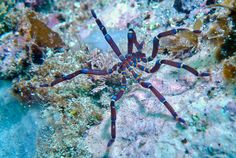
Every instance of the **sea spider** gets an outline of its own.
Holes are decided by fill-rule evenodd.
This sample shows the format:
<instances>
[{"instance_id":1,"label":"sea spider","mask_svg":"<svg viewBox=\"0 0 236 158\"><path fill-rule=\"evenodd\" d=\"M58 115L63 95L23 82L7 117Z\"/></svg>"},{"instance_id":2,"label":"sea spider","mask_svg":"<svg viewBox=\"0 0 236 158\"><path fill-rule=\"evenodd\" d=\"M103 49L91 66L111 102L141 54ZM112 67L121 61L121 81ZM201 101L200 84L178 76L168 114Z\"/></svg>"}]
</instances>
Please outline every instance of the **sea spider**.
<instances>
[{"instance_id":1,"label":"sea spider","mask_svg":"<svg viewBox=\"0 0 236 158\"><path fill-rule=\"evenodd\" d=\"M139 43L137 40L135 31L133 29L129 29L128 34L128 53L124 56L122 55L118 47L111 37L107 32L106 28L102 23L97 17L93 9L91 13L96 22L98 26L102 32L106 40L120 60L120 62L114 65L111 69L105 70L99 70L87 68L82 69L58 79L54 80L51 84L44 84L40 87L46 87L53 86L63 81L72 79L73 78L80 74L104 75L108 75L112 74L116 70L122 74L122 78L120 90L117 94L112 96L110 105L111 111L111 138L107 145L108 148L112 145L115 140L116 136L116 113L115 102L119 100L125 92L126 86L126 69L130 72L136 81L143 87L151 90L151 91L160 101L168 110L172 115L176 121L185 126L187 125L185 120L178 116L174 109L169 103L161 94L158 90L153 87L151 83L145 81L141 78L141 74L135 72L133 68L136 68L147 73L153 73L157 72L162 64L169 65L178 68L182 68L197 76L201 77L205 76L209 76L208 72L199 73L198 71L191 67L182 63L169 60L157 60L155 64L151 69L147 68L139 63L141 62L146 63L152 61L156 56L158 52L159 44L159 39L170 35L174 35L179 32L184 31L189 31L188 29L182 28L175 29L160 33L156 36L155 36L153 40L153 45L152 54L149 58L143 53L141 52L144 42ZM137 48L137 52L133 53L133 44ZM199 34L202 32L199 30L194 30L193 33Z\"/></svg>"}]
</instances>

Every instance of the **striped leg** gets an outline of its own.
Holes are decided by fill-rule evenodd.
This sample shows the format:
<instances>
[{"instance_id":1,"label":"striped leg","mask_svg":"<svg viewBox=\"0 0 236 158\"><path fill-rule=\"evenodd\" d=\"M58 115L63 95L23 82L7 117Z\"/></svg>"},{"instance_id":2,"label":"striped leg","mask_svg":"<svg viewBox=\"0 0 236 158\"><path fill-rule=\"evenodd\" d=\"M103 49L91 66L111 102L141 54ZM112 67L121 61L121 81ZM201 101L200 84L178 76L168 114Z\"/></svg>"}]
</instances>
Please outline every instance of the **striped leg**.
<instances>
[{"instance_id":1,"label":"striped leg","mask_svg":"<svg viewBox=\"0 0 236 158\"><path fill-rule=\"evenodd\" d=\"M111 114L111 138L108 143L107 145L107 149L108 148L112 145L115 140L116 136L116 115L115 102L121 98L124 93L126 86L126 79L124 76L122 79L121 89L117 94L112 97L112 100L110 104Z\"/></svg>"},{"instance_id":2,"label":"striped leg","mask_svg":"<svg viewBox=\"0 0 236 158\"><path fill-rule=\"evenodd\" d=\"M101 75L106 75L110 74L117 69L118 65L119 64L115 64L111 69L105 70L100 70L88 69L84 69L78 70L73 73L67 75L61 78L59 78L53 81L53 83L52 81L50 85L48 84L43 84L39 86L41 87L47 87L51 86L51 87L59 83L64 81L69 80L79 75L80 74L86 74Z\"/></svg>"},{"instance_id":3,"label":"striped leg","mask_svg":"<svg viewBox=\"0 0 236 158\"><path fill-rule=\"evenodd\" d=\"M171 113L175 120L182 124L182 125L187 126L187 124L185 120L179 117L178 116L174 109L173 108L160 93L160 92L153 87L151 83L141 81L140 83L142 87L150 89L153 93L160 101L162 103L163 103L170 113Z\"/></svg>"},{"instance_id":4,"label":"striped leg","mask_svg":"<svg viewBox=\"0 0 236 158\"><path fill-rule=\"evenodd\" d=\"M93 17L94 17L96 22L98 26L102 32L106 40L109 44L113 50L119 58L121 61L125 60L124 56L122 55L118 47L112 38L107 32L106 28L105 27L100 20L101 19L98 19L95 12L93 11L95 10L91 10L91 13Z\"/></svg>"},{"instance_id":5,"label":"striped leg","mask_svg":"<svg viewBox=\"0 0 236 158\"><path fill-rule=\"evenodd\" d=\"M138 73L137 74L131 66L126 67L128 68L129 72L131 72L131 73L137 82L139 82L143 79L141 79L142 74Z\"/></svg>"},{"instance_id":6,"label":"striped leg","mask_svg":"<svg viewBox=\"0 0 236 158\"><path fill-rule=\"evenodd\" d=\"M135 31L133 29L129 29L128 36L128 44L130 39L131 40L132 38L132 42L138 50L139 51L143 48L144 42L144 41L140 43L137 41L137 39Z\"/></svg>"},{"instance_id":7,"label":"striped leg","mask_svg":"<svg viewBox=\"0 0 236 158\"><path fill-rule=\"evenodd\" d=\"M134 33L133 29L129 29L127 37L128 39L128 53L127 51L128 54L126 55L131 55L133 52L134 36L135 36Z\"/></svg>"},{"instance_id":8,"label":"striped leg","mask_svg":"<svg viewBox=\"0 0 236 158\"><path fill-rule=\"evenodd\" d=\"M210 73L206 72L199 73L197 70L189 66L182 63L169 60L157 60L156 64L150 69L144 68L145 67L139 64L137 66L139 69L148 73L154 73L158 71L162 63L163 64L164 64L172 66L178 68L182 68L190 72L196 76L202 77L206 76L210 76Z\"/></svg>"},{"instance_id":9,"label":"striped leg","mask_svg":"<svg viewBox=\"0 0 236 158\"><path fill-rule=\"evenodd\" d=\"M146 63L147 62L152 61L156 56L158 52L159 46L159 40L160 38L172 35L174 35L182 31L190 31L190 30L183 28L177 28L179 29L174 29L164 32L160 33L156 36L153 39L153 46L152 55L150 57L146 58L142 58L142 61ZM193 33L198 34L202 33L201 32L200 30L194 30Z\"/></svg>"},{"instance_id":10,"label":"striped leg","mask_svg":"<svg viewBox=\"0 0 236 158\"><path fill-rule=\"evenodd\" d=\"M179 62L175 62L170 60L160 60L160 62L159 60L160 64L164 64L172 66L178 68L182 68L190 72L196 76L202 77L206 76L210 76L210 73L206 72L199 73L197 70L189 66ZM152 70L150 71L154 71L156 70Z\"/></svg>"}]
</instances>

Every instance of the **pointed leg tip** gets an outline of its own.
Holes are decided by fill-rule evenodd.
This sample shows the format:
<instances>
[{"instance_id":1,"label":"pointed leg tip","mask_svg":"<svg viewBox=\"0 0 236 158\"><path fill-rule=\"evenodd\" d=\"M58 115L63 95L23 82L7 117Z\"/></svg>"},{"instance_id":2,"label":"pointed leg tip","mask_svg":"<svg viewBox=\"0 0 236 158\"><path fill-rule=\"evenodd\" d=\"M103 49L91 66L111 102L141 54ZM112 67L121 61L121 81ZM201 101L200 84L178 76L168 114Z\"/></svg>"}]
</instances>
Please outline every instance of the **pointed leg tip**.
<instances>
[{"instance_id":1,"label":"pointed leg tip","mask_svg":"<svg viewBox=\"0 0 236 158\"><path fill-rule=\"evenodd\" d=\"M207 76L211 77L212 75L212 73L210 69L206 72L204 72L200 73L200 77L207 77Z\"/></svg>"},{"instance_id":2,"label":"pointed leg tip","mask_svg":"<svg viewBox=\"0 0 236 158\"><path fill-rule=\"evenodd\" d=\"M107 149L109 149L113 143L114 143L115 139L110 139L107 145Z\"/></svg>"},{"instance_id":3,"label":"pointed leg tip","mask_svg":"<svg viewBox=\"0 0 236 158\"><path fill-rule=\"evenodd\" d=\"M209 80L212 81L212 74L211 70L206 71L208 72L203 72L199 74L199 77L204 78L205 77L209 77Z\"/></svg>"},{"instance_id":4,"label":"pointed leg tip","mask_svg":"<svg viewBox=\"0 0 236 158\"><path fill-rule=\"evenodd\" d=\"M96 19L97 17L95 12L92 8L91 11L91 13L94 18Z\"/></svg>"},{"instance_id":5,"label":"pointed leg tip","mask_svg":"<svg viewBox=\"0 0 236 158\"><path fill-rule=\"evenodd\" d=\"M187 122L183 119L182 118L179 118L177 119L178 123L181 123L179 124L186 128L188 127L188 126Z\"/></svg>"},{"instance_id":6,"label":"pointed leg tip","mask_svg":"<svg viewBox=\"0 0 236 158\"><path fill-rule=\"evenodd\" d=\"M49 85L47 84L40 84L40 87L49 87Z\"/></svg>"},{"instance_id":7,"label":"pointed leg tip","mask_svg":"<svg viewBox=\"0 0 236 158\"><path fill-rule=\"evenodd\" d=\"M192 31L196 34L201 34L203 32L200 30L194 30Z\"/></svg>"},{"instance_id":8,"label":"pointed leg tip","mask_svg":"<svg viewBox=\"0 0 236 158\"><path fill-rule=\"evenodd\" d=\"M211 76L211 73L209 72L204 72L199 75L202 77Z\"/></svg>"}]
</instances>

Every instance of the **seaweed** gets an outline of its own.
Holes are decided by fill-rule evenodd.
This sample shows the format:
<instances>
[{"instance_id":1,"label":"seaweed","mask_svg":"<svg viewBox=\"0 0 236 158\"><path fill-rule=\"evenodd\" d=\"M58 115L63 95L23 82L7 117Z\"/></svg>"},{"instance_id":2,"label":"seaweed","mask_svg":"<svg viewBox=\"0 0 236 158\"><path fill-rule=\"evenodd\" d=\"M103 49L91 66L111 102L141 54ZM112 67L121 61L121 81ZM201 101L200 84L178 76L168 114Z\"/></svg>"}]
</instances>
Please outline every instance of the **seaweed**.
<instances>
[{"instance_id":1,"label":"seaweed","mask_svg":"<svg viewBox=\"0 0 236 158\"><path fill-rule=\"evenodd\" d=\"M228 81L234 83L236 83L236 57L232 57L224 62L223 71L223 77Z\"/></svg>"},{"instance_id":2,"label":"seaweed","mask_svg":"<svg viewBox=\"0 0 236 158\"><path fill-rule=\"evenodd\" d=\"M221 52L218 57L220 58L218 59L225 59L236 55L235 53L236 53L236 25L235 26L236 22L236 12L234 11L232 11L229 16L230 17L232 18L233 26L231 32L230 32L228 37L225 40L223 46L222 44Z\"/></svg>"},{"instance_id":3,"label":"seaweed","mask_svg":"<svg viewBox=\"0 0 236 158\"><path fill-rule=\"evenodd\" d=\"M28 12L27 13L27 17L31 25L30 32L30 36L35 39L35 43L40 47L58 48L59 48L64 46L64 43L60 37L59 34L53 31L49 28L48 28L46 24L45 24L36 17L36 13L30 11Z\"/></svg>"},{"instance_id":4,"label":"seaweed","mask_svg":"<svg viewBox=\"0 0 236 158\"><path fill-rule=\"evenodd\" d=\"M216 55L215 55L217 60L220 61L224 60L236 55L235 53L236 51L236 10L236 0L224 0L222 3L218 4L211 5L211 7L219 6L222 7L227 8L229 11L227 16L225 17L217 19L219 28L223 30L224 31L224 35L220 38L217 39L217 42L219 47L217 48ZM232 26L231 29L228 23L228 16L231 20L232 22ZM217 29L217 26L210 31L211 33L219 31Z\"/></svg>"},{"instance_id":5,"label":"seaweed","mask_svg":"<svg viewBox=\"0 0 236 158\"><path fill-rule=\"evenodd\" d=\"M21 19L19 30L20 35L24 37L26 40L28 44L27 44L30 60L34 63L38 64L42 64L44 62L45 50L47 48L49 48L53 50L56 50L65 46L65 44L58 33L50 29L47 25L37 18L37 14L31 10L27 10L25 14L26 14L24 18Z\"/></svg>"}]
</instances>

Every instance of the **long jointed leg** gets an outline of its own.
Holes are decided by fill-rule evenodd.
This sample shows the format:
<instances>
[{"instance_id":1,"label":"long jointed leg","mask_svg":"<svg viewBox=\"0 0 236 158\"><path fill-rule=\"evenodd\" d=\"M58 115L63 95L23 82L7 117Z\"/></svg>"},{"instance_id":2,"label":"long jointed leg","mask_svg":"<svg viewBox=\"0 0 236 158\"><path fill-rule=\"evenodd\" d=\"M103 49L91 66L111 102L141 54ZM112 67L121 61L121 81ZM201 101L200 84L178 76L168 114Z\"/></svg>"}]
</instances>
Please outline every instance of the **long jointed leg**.
<instances>
[{"instance_id":1,"label":"long jointed leg","mask_svg":"<svg viewBox=\"0 0 236 158\"><path fill-rule=\"evenodd\" d=\"M124 56L122 55L118 47L112 38L107 32L106 28L105 27L100 20L101 19L98 19L95 12L93 11L95 10L91 10L92 15L95 19L96 22L98 26L102 32L106 40L109 44L113 50L119 58L121 61L125 60Z\"/></svg>"},{"instance_id":2,"label":"long jointed leg","mask_svg":"<svg viewBox=\"0 0 236 158\"><path fill-rule=\"evenodd\" d=\"M47 87L51 86L51 87L59 83L64 81L69 80L79 75L80 74L86 74L101 75L106 75L110 74L117 69L118 65L119 64L115 64L111 69L105 70L100 70L88 69L84 69L78 70L73 73L67 75L63 77L57 79L50 83L52 84L48 85L50 84L43 84L39 86L41 87Z\"/></svg>"},{"instance_id":3,"label":"long jointed leg","mask_svg":"<svg viewBox=\"0 0 236 158\"><path fill-rule=\"evenodd\" d=\"M159 42L160 38L172 35L174 35L182 31L190 31L190 30L183 28L177 28L179 29L174 29L160 33L156 36L153 39L153 47L152 54L151 56L147 58L143 58L142 61L146 63L147 62L152 61L156 56L158 52L159 46ZM198 34L202 32L199 30L194 30L193 33Z\"/></svg>"},{"instance_id":4,"label":"long jointed leg","mask_svg":"<svg viewBox=\"0 0 236 158\"><path fill-rule=\"evenodd\" d=\"M137 40L136 34L134 30L133 29L129 29L128 34L128 54L132 54L133 50L133 44L134 44L138 51L139 53L143 47L144 43L144 42L139 43Z\"/></svg>"},{"instance_id":5,"label":"long jointed leg","mask_svg":"<svg viewBox=\"0 0 236 158\"><path fill-rule=\"evenodd\" d=\"M120 99L123 94L124 94L126 86L126 79L124 76L122 79L121 89L116 95L112 96L112 100L110 104L111 114L111 138L108 143L107 146L108 148L112 145L115 140L116 136L116 115L115 102Z\"/></svg>"},{"instance_id":6,"label":"long jointed leg","mask_svg":"<svg viewBox=\"0 0 236 158\"><path fill-rule=\"evenodd\" d=\"M128 53L127 51L128 55L131 55L133 52L134 36L134 33L132 29L129 29L127 37L128 39Z\"/></svg>"},{"instance_id":7,"label":"long jointed leg","mask_svg":"<svg viewBox=\"0 0 236 158\"><path fill-rule=\"evenodd\" d=\"M174 109L173 108L160 93L160 92L153 87L151 83L141 81L140 83L142 87L147 88L149 88L158 99L159 99L161 103L165 105L165 106L172 115L176 121L177 121L182 124L182 125L187 126L186 121L183 119L179 117L178 116Z\"/></svg>"},{"instance_id":8,"label":"long jointed leg","mask_svg":"<svg viewBox=\"0 0 236 158\"><path fill-rule=\"evenodd\" d=\"M158 60L153 68L150 69L150 72L153 73L157 71L160 67L161 64L164 64L172 66L178 68L182 68L190 72L196 76L202 77L206 76L210 76L211 75L207 72L204 72L200 73L195 69L183 63L179 62L177 62L169 60Z\"/></svg>"},{"instance_id":9,"label":"long jointed leg","mask_svg":"<svg viewBox=\"0 0 236 158\"><path fill-rule=\"evenodd\" d=\"M135 72L131 66L126 67L128 68L129 72L131 72L131 73L137 82L140 82L141 80L141 76L142 76L141 72L140 74Z\"/></svg>"},{"instance_id":10,"label":"long jointed leg","mask_svg":"<svg viewBox=\"0 0 236 158\"><path fill-rule=\"evenodd\" d=\"M197 70L189 66L179 62L175 62L170 60L160 60L160 62L159 60L160 64L164 64L172 66L178 68L182 68L190 72L196 76L202 77L206 76L210 76L210 73L206 72L199 73Z\"/></svg>"},{"instance_id":11,"label":"long jointed leg","mask_svg":"<svg viewBox=\"0 0 236 158\"><path fill-rule=\"evenodd\" d=\"M146 68L143 66L139 64L137 64L137 66L139 69L148 73L153 73L157 72L162 64L168 65L178 68L182 68L190 72L196 76L202 77L206 76L210 76L210 73L206 72L199 73L197 70L189 66L184 64L184 63L177 62L169 60L157 60L154 66L151 68L150 69Z\"/></svg>"},{"instance_id":12,"label":"long jointed leg","mask_svg":"<svg viewBox=\"0 0 236 158\"><path fill-rule=\"evenodd\" d=\"M132 29L133 35L134 44L138 51L139 51L143 48L144 42L143 40L140 44L137 40L137 37L135 31L133 30Z\"/></svg>"}]
</instances>

